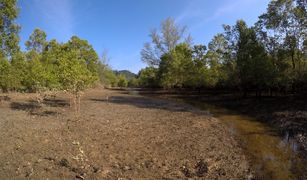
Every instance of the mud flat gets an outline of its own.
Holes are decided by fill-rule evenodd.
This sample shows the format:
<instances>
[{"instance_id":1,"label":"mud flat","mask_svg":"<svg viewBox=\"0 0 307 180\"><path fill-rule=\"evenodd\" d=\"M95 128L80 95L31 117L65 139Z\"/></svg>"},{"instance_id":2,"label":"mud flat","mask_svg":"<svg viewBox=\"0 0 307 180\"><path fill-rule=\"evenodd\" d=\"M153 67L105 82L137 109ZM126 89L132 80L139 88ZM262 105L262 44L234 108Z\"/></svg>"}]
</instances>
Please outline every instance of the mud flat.
<instances>
[{"instance_id":1,"label":"mud flat","mask_svg":"<svg viewBox=\"0 0 307 180\"><path fill-rule=\"evenodd\" d=\"M0 102L0 179L118 179L184 179L188 178L197 179L246 179L253 178L253 173L244 154L242 149L229 128L223 123L206 112L185 104L126 94L119 91L113 91L102 89L95 89L85 92L81 104L81 112L77 118L72 108L69 107L68 98L65 94L59 94L54 98L46 99L40 104L33 101L35 94L7 94L8 98Z\"/></svg>"},{"instance_id":2,"label":"mud flat","mask_svg":"<svg viewBox=\"0 0 307 180\"><path fill-rule=\"evenodd\" d=\"M305 139L306 135L306 105L303 98L287 97L267 97L262 99L246 98L244 99L223 94L199 94L191 92L175 92L156 90L148 90L141 89L134 90L134 94L142 94L151 97L171 100L177 102L184 102L199 108L217 118L227 126L232 133L237 139L246 154L257 179L307 179L307 166L306 141L300 141Z\"/></svg>"}]
</instances>

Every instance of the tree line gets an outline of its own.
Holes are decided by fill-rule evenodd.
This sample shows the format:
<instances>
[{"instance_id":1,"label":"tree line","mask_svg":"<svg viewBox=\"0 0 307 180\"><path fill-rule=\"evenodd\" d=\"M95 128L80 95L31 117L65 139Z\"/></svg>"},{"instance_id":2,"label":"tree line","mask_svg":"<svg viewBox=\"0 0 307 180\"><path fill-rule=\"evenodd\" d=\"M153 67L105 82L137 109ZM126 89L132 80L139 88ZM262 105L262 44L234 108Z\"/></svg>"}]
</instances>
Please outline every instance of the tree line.
<instances>
[{"instance_id":1,"label":"tree line","mask_svg":"<svg viewBox=\"0 0 307 180\"><path fill-rule=\"evenodd\" d=\"M207 46L203 45L193 45L191 36L187 34L186 27L182 27L176 24L174 20L169 18L162 22L159 30L155 29L150 32L151 42L145 44L141 52L142 61L149 65L138 73L138 85L144 87L182 88L203 89L219 89L240 91L245 95L249 92L255 92L258 97L264 92L272 94L273 92L286 93L303 91L307 86L307 65L306 50L307 46L306 35L307 20L306 7L307 2L303 0L275 0L270 2L266 12L260 16L257 22L250 28L244 20L238 20L234 26L223 25L224 31L214 36Z\"/></svg>"},{"instance_id":2,"label":"tree line","mask_svg":"<svg viewBox=\"0 0 307 180\"><path fill-rule=\"evenodd\" d=\"M48 41L46 33L40 29L35 29L25 44L26 51L22 51L19 45L20 41L19 33L21 28L16 22L18 14L17 0L1 0L0 3L0 85L0 91L5 92L13 91L26 92L38 92L52 90L65 90L75 94L87 88L95 85L100 82L108 86L127 86L128 82L123 75L116 75L113 71L107 64L107 55L105 52L100 58L93 47L85 40L83 40L76 36L71 37L69 41L64 43L60 43L55 39Z\"/></svg>"},{"instance_id":3,"label":"tree line","mask_svg":"<svg viewBox=\"0 0 307 180\"><path fill-rule=\"evenodd\" d=\"M299 92L307 88L306 27L307 27L306 0L275 0L270 2L266 12L260 16L257 22L251 28L242 20L238 20L234 26L223 25L224 32L216 34L207 46L202 44L195 45L186 28L177 25L173 19L169 18L162 22L160 29L154 29L150 32L151 42L145 43L141 53L142 61L149 65L140 71L136 78L123 73L114 72L108 65L107 53L103 53L100 58L92 45L76 36L71 37L68 42L61 43L54 39L48 41L46 32L36 28L25 43L26 51L22 51L19 45L20 41L19 33L21 28L16 22L18 15L17 0L2 0L0 5L0 91L5 92L11 91L34 92L49 90L65 90L75 93L100 83L106 86L121 87L149 87L172 88L207 89L218 89L238 91L246 95L249 92L255 92L259 97L263 93L271 93L276 92L280 93Z\"/></svg>"}]
</instances>

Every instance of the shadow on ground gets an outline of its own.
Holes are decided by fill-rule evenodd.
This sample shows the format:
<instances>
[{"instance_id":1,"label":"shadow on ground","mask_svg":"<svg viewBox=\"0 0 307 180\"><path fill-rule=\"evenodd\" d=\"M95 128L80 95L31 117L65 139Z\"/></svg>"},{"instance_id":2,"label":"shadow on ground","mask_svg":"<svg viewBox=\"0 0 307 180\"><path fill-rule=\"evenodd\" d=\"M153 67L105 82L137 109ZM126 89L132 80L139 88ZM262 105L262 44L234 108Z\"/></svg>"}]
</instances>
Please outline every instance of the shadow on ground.
<instances>
[{"instance_id":1,"label":"shadow on ground","mask_svg":"<svg viewBox=\"0 0 307 180\"><path fill-rule=\"evenodd\" d=\"M65 107L69 106L69 103L67 101L59 99L44 99L43 104L47 106L54 107Z\"/></svg>"},{"instance_id":2,"label":"shadow on ground","mask_svg":"<svg viewBox=\"0 0 307 180\"><path fill-rule=\"evenodd\" d=\"M113 96L107 99L100 99L94 98L90 99L91 101L107 103L111 103L127 105L131 105L135 106L139 108L160 109L167 110L175 112L192 112L198 115L209 115L208 112L200 110L190 105L181 103L177 103L169 101L157 99L153 99L140 96Z\"/></svg>"},{"instance_id":3,"label":"shadow on ground","mask_svg":"<svg viewBox=\"0 0 307 180\"><path fill-rule=\"evenodd\" d=\"M42 103L39 103L35 101L31 100L30 100L26 102L13 102L10 104L10 108L14 110L25 111L29 113L30 115L43 116L53 116L59 114L59 112L49 110L45 110L44 107L64 107L69 106L69 103L64 100L54 99L44 99Z\"/></svg>"},{"instance_id":4,"label":"shadow on ground","mask_svg":"<svg viewBox=\"0 0 307 180\"><path fill-rule=\"evenodd\" d=\"M28 111L32 111L37 110L41 108L41 106L33 102L12 102L10 105L11 109L15 110Z\"/></svg>"}]
</instances>

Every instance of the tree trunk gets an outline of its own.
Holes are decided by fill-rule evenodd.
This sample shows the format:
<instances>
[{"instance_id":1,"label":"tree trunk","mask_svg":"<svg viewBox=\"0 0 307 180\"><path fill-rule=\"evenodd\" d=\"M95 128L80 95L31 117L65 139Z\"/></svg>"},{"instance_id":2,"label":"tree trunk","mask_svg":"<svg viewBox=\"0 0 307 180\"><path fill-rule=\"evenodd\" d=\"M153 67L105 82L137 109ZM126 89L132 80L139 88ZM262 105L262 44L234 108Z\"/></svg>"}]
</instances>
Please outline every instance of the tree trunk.
<instances>
[{"instance_id":1,"label":"tree trunk","mask_svg":"<svg viewBox=\"0 0 307 180\"><path fill-rule=\"evenodd\" d=\"M294 56L294 52L291 53L292 66L293 70L296 68Z\"/></svg>"}]
</instances>

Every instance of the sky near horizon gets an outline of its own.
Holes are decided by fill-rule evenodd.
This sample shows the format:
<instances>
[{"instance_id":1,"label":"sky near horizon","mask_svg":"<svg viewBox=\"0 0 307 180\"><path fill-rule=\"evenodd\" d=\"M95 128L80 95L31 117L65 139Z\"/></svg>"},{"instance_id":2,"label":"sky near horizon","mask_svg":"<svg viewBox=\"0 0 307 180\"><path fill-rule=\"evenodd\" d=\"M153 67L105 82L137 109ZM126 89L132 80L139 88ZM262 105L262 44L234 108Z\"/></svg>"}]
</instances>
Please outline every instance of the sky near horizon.
<instances>
[{"instance_id":1,"label":"sky near horizon","mask_svg":"<svg viewBox=\"0 0 307 180\"><path fill-rule=\"evenodd\" d=\"M222 26L224 24L233 25L239 19L245 20L249 25L253 25L257 20L258 16L265 12L268 4L270 0L163 0L19 0L18 5L20 9L20 13L17 22L22 26L21 33L21 44L24 50L24 44L35 28L39 28L43 30L47 33L47 40L56 39L60 42L66 42L71 36L75 35L90 42L100 56L106 49L110 58L109 64L113 69L120 70L126 69L136 73L147 65L141 62L140 53L144 43L150 41L149 34L150 29L159 27L162 20L171 17L175 19L177 23L183 26L187 26L195 44L206 44L211 40L214 35L223 31Z\"/></svg>"}]
</instances>

